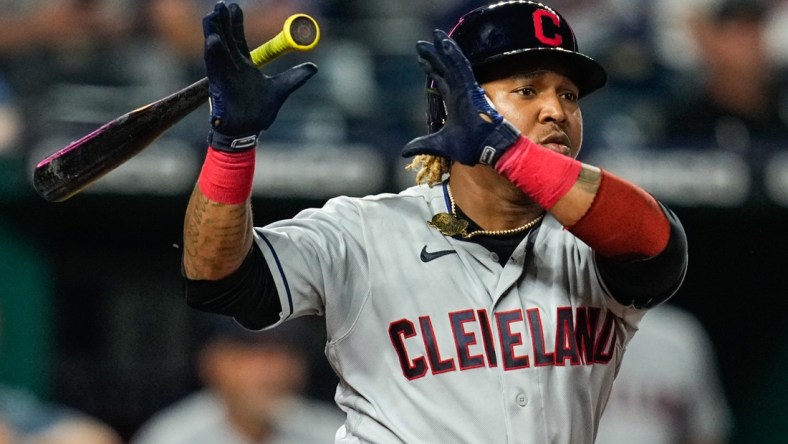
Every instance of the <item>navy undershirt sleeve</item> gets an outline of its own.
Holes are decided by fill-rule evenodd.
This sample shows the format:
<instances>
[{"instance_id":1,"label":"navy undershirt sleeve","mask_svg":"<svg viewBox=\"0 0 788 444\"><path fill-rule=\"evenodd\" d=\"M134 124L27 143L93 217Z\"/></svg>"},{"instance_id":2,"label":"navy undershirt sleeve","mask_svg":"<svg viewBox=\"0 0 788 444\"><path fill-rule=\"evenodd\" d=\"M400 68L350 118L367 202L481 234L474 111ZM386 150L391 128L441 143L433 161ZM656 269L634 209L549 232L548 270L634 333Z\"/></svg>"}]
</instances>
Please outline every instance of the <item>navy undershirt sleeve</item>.
<instances>
[{"instance_id":1,"label":"navy undershirt sleeve","mask_svg":"<svg viewBox=\"0 0 788 444\"><path fill-rule=\"evenodd\" d=\"M669 299L678 289L683 281L687 269L688 257L687 253L688 249L686 235L680 222L674 213L662 204L663 210L670 224L670 237L666 248L658 255L644 260L628 261L616 261L597 254L596 259L600 276L613 296L618 302L628 306L632 305L638 308L647 308L652 307Z\"/></svg>"},{"instance_id":2,"label":"navy undershirt sleeve","mask_svg":"<svg viewBox=\"0 0 788 444\"><path fill-rule=\"evenodd\" d=\"M186 302L190 307L203 311L233 316L239 323L250 329L260 329L279 321L281 306L275 284L270 271L260 250L253 246L239 269L230 275L220 280L194 280L184 277Z\"/></svg>"}]
</instances>

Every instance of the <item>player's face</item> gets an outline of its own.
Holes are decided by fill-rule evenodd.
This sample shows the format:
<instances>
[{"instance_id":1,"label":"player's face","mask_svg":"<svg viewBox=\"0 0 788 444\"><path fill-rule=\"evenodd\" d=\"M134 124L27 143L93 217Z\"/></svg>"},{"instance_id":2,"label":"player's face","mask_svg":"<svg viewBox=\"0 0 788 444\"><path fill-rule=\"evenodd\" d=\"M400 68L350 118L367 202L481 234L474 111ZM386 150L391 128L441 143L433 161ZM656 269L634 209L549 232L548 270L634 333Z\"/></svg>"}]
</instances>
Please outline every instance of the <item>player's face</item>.
<instances>
[{"instance_id":1,"label":"player's face","mask_svg":"<svg viewBox=\"0 0 788 444\"><path fill-rule=\"evenodd\" d=\"M546 69L522 72L484 83L482 86L498 111L524 135L531 140L559 153L577 158L582 142L582 116L578 101L579 90L576 84L568 77L555 71Z\"/></svg>"},{"instance_id":2,"label":"player's face","mask_svg":"<svg viewBox=\"0 0 788 444\"><path fill-rule=\"evenodd\" d=\"M217 390L233 412L245 421L262 424L278 413L284 401L301 389L307 377L305 371L306 365L301 357L292 351L281 347L230 343L222 343L216 345L207 351L204 357L205 377L210 386Z\"/></svg>"}]
</instances>

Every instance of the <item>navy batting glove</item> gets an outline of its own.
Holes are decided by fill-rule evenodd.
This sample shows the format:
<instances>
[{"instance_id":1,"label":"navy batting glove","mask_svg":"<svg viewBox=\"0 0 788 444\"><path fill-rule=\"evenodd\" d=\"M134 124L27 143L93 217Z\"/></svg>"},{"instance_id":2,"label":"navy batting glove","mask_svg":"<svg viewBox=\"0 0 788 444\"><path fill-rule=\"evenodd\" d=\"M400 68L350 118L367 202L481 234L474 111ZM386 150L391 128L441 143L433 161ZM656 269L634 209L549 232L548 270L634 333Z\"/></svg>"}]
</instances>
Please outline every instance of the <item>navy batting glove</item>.
<instances>
[{"instance_id":1,"label":"navy batting glove","mask_svg":"<svg viewBox=\"0 0 788 444\"><path fill-rule=\"evenodd\" d=\"M441 30L434 30L434 43L422 41L416 43L420 66L436 84L443 98L446 107L447 117L444 127L432 134L416 138L407 144L402 151L403 157L425 154L447 157L467 165L483 164L494 165L507 149L517 141L520 135L519 131L509 123L493 108L484 91L475 80L470 64L454 40Z\"/></svg>"},{"instance_id":2,"label":"navy batting glove","mask_svg":"<svg viewBox=\"0 0 788 444\"><path fill-rule=\"evenodd\" d=\"M207 141L213 148L225 151L241 151L254 148L260 132L270 127L282 105L291 93L300 87L318 70L313 63L303 63L273 77L264 74L253 64L244 34L242 9L237 5L218 2L211 13L203 19L205 46L204 57L209 85L210 118L211 130Z\"/></svg>"}]
</instances>

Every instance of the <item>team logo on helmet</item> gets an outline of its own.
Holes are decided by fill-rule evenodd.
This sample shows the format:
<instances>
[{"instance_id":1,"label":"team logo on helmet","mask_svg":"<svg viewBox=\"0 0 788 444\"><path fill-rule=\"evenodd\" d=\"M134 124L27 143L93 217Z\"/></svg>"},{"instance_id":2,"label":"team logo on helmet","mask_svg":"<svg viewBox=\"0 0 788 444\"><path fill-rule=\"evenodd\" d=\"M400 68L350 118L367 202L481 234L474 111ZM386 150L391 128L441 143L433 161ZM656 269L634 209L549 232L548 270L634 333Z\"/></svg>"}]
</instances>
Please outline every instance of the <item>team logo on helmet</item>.
<instances>
[{"instance_id":1,"label":"team logo on helmet","mask_svg":"<svg viewBox=\"0 0 788 444\"><path fill-rule=\"evenodd\" d=\"M563 39L560 33L555 33L550 37L545 33L544 20L549 19L556 28L560 28L561 24L561 20L556 14L549 10L545 9L537 9L533 14L535 37L541 42L547 45L558 47L562 45Z\"/></svg>"}]
</instances>

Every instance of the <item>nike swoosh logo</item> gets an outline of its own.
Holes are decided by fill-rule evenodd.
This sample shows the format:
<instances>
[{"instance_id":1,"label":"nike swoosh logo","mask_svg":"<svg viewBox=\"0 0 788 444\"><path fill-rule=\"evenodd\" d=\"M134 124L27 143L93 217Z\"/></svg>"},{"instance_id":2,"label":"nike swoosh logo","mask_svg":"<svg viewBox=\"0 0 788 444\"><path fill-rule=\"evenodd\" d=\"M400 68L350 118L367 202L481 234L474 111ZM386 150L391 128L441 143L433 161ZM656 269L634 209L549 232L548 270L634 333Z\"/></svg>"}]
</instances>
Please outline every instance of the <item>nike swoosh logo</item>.
<instances>
[{"instance_id":1,"label":"nike swoosh logo","mask_svg":"<svg viewBox=\"0 0 788 444\"><path fill-rule=\"evenodd\" d=\"M446 255L458 253L454 250L442 250L431 252L427 252L427 246L425 245L420 253L420 258L422 262L426 263Z\"/></svg>"}]
</instances>

